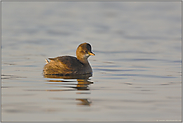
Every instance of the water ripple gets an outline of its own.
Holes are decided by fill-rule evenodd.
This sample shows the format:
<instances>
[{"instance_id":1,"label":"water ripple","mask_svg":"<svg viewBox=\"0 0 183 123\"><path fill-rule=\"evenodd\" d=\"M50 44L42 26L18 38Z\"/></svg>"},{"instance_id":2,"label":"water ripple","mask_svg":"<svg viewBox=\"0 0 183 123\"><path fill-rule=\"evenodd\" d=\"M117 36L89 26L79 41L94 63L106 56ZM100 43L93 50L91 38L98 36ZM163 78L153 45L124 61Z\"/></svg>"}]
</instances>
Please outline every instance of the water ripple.
<instances>
[{"instance_id":1,"label":"water ripple","mask_svg":"<svg viewBox=\"0 0 183 123\"><path fill-rule=\"evenodd\" d=\"M153 75L139 74L112 74L110 75L117 76L135 76L142 77L155 78L176 78L178 77L169 76L165 76Z\"/></svg>"},{"instance_id":2,"label":"water ripple","mask_svg":"<svg viewBox=\"0 0 183 123\"><path fill-rule=\"evenodd\" d=\"M100 68L96 68L93 70L106 71L145 71L147 70L134 69L122 69L124 70L118 69L104 69Z\"/></svg>"},{"instance_id":3,"label":"water ripple","mask_svg":"<svg viewBox=\"0 0 183 123\"><path fill-rule=\"evenodd\" d=\"M139 54L158 54L158 52L151 52L137 51L131 51L133 50L127 51L120 51L122 50L118 51L103 51L99 50L95 50L93 51L97 53L110 54L123 53L127 54L125 53Z\"/></svg>"}]
</instances>

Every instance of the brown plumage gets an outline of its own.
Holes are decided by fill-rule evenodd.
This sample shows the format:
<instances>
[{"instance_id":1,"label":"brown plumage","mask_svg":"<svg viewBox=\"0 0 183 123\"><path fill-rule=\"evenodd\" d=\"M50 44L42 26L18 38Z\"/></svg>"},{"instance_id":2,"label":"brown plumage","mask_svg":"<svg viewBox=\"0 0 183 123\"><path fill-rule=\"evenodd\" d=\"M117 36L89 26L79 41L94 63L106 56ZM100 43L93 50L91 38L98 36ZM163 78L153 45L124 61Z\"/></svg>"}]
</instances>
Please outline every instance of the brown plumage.
<instances>
[{"instance_id":1,"label":"brown plumage","mask_svg":"<svg viewBox=\"0 0 183 123\"><path fill-rule=\"evenodd\" d=\"M88 43L83 43L79 45L76 51L76 54L77 58L72 56L62 56L54 58L47 58L51 61L46 60L47 64L44 67L43 74L46 75L61 75L65 76L72 75L78 75L91 74L92 76L92 69L88 61L88 57L91 55L95 55L91 50L91 45Z\"/></svg>"}]
</instances>

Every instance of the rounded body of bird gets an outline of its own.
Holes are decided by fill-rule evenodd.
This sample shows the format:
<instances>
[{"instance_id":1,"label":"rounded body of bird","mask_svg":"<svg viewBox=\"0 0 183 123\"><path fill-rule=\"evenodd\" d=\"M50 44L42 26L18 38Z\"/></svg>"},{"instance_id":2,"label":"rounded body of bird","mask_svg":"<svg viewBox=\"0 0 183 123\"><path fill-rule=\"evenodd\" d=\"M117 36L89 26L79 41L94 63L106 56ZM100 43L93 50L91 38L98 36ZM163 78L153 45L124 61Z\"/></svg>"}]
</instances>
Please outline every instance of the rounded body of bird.
<instances>
[{"instance_id":1,"label":"rounded body of bird","mask_svg":"<svg viewBox=\"0 0 183 123\"><path fill-rule=\"evenodd\" d=\"M79 45L76 51L76 56L78 57L68 56L62 56L54 58L47 58L51 61L46 60L46 64L47 63L44 67L43 74L46 75L60 75L64 76L75 75L84 75L88 74L92 76L92 69L88 61L88 57L91 55L95 55L91 50L91 45L87 43L83 43Z\"/></svg>"}]
</instances>

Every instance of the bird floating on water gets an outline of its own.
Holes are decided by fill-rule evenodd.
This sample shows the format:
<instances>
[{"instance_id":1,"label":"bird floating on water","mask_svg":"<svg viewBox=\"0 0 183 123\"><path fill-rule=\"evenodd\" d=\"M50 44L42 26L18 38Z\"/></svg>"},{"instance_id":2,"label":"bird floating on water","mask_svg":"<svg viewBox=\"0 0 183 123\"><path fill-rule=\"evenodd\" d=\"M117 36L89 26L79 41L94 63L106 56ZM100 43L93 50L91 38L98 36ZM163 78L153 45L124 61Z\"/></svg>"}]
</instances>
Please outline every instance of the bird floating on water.
<instances>
[{"instance_id":1,"label":"bird floating on water","mask_svg":"<svg viewBox=\"0 0 183 123\"><path fill-rule=\"evenodd\" d=\"M46 59L46 65L44 67L43 74L46 75L59 75L64 76L81 75L85 75L90 74L88 75L92 76L92 69L88 61L88 57L92 55L92 56L96 55L92 52L92 48L90 44L88 43L83 43L79 45L76 51L76 56L78 57L68 56L61 56L54 58L48 58L49 60Z\"/></svg>"}]
</instances>

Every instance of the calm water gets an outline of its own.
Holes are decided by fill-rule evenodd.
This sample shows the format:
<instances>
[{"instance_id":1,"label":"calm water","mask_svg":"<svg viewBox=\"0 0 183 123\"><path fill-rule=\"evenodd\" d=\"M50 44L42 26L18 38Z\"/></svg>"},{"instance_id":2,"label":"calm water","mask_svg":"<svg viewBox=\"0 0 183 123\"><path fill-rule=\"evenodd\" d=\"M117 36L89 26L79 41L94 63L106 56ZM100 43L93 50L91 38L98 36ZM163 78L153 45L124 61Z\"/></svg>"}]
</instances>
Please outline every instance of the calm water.
<instances>
[{"instance_id":1,"label":"calm water","mask_svg":"<svg viewBox=\"0 0 183 123\"><path fill-rule=\"evenodd\" d=\"M2 47L2 121L147 121L170 120L181 120L181 21L181 2L142 2L128 2L51 2L2 2L2 35L3 33ZM96 55L89 58L93 71L93 76L88 79L73 79L51 78L44 78L42 74L42 70L45 64L45 58L66 55L71 55L75 56L75 51L78 45L83 42L88 42L93 46L93 51Z\"/></svg>"}]
</instances>

